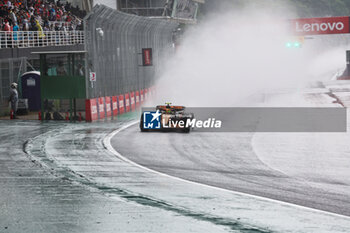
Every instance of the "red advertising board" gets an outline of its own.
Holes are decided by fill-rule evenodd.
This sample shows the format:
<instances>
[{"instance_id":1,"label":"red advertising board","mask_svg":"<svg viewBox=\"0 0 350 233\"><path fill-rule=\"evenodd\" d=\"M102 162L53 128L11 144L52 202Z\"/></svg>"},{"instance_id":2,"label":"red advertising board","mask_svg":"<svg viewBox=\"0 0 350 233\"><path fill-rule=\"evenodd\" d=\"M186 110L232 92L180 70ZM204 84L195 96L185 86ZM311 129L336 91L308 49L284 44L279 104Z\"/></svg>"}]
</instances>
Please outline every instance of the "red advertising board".
<instances>
[{"instance_id":1,"label":"red advertising board","mask_svg":"<svg viewBox=\"0 0 350 233\"><path fill-rule=\"evenodd\" d=\"M152 66L152 48L146 48L142 49L142 54L143 66Z\"/></svg>"},{"instance_id":2,"label":"red advertising board","mask_svg":"<svg viewBox=\"0 0 350 233\"><path fill-rule=\"evenodd\" d=\"M149 97L148 94L148 89L144 89L144 101L147 101Z\"/></svg>"},{"instance_id":3,"label":"red advertising board","mask_svg":"<svg viewBox=\"0 0 350 233\"><path fill-rule=\"evenodd\" d=\"M152 95L153 96L157 95L156 94L156 86L153 86L151 87Z\"/></svg>"},{"instance_id":4,"label":"red advertising board","mask_svg":"<svg viewBox=\"0 0 350 233\"><path fill-rule=\"evenodd\" d=\"M129 112L130 110L130 97L128 93L126 94L125 95L125 112Z\"/></svg>"},{"instance_id":5,"label":"red advertising board","mask_svg":"<svg viewBox=\"0 0 350 233\"><path fill-rule=\"evenodd\" d=\"M324 18L310 18L294 19L290 20L292 32L296 35L310 35L333 34L339 34L350 33L350 17L326 17Z\"/></svg>"},{"instance_id":6,"label":"red advertising board","mask_svg":"<svg viewBox=\"0 0 350 233\"><path fill-rule=\"evenodd\" d=\"M97 120L98 120L97 102L96 99L86 99L85 103L86 119L87 122L91 122Z\"/></svg>"},{"instance_id":7,"label":"red advertising board","mask_svg":"<svg viewBox=\"0 0 350 233\"><path fill-rule=\"evenodd\" d=\"M111 97L112 99L112 106L111 104L112 108L112 113L114 117L117 116L118 112L118 111L117 96L113 96Z\"/></svg>"},{"instance_id":8,"label":"red advertising board","mask_svg":"<svg viewBox=\"0 0 350 233\"><path fill-rule=\"evenodd\" d=\"M135 94L135 100L136 108L139 108L140 106L140 95L139 91L136 91Z\"/></svg>"},{"instance_id":9,"label":"red advertising board","mask_svg":"<svg viewBox=\"0 0 350 233\"><path fill-rule=\"evenodd\" d=\"M119 114L123 114L124 112L124 95L119 95L118 98L118 106Z\"/></svg>"},{"instance_id":10,"label":"red advertising board","mask_svg":"<svg viewBox=\"0 0 350 233\"><path fill-rule=\"evenodd\" d=\"M112 116L111 105L111 97L105 97L106 109L106 115L107 117L111 117Z\"/></svg>"},{"instance_id":11,"label":"red advertising board","mask_svg":"<svg viewBox=\"0 0 350 233\"><path fill-rule=\"evenodd\" d=\"M100 119L104 119L105 117L104 102L104 97L100 97L99 99L98 97L98 107L99 115Z\"/></svg>"},{"instance_id":12,"label":"red advertising board","mask_svg":"<svg viewBox=\"0 0 350 233\"><path fill-rule=\"evenodd\" d=\"M135 92L131 92L130 95L130 102L131 110L134 111L135 111Z\"/></svg>"},{"instance_id":13,"label":"red advertising board","mask_svg":"<svg viewBox=\"0 0 350 233\"><path fill-rule=\"evenodd\" d=\"M144 96L144 90L141 90L140 93L140 104L142 105L144 102L145 101Z\"/></svg>"}]
</instances>

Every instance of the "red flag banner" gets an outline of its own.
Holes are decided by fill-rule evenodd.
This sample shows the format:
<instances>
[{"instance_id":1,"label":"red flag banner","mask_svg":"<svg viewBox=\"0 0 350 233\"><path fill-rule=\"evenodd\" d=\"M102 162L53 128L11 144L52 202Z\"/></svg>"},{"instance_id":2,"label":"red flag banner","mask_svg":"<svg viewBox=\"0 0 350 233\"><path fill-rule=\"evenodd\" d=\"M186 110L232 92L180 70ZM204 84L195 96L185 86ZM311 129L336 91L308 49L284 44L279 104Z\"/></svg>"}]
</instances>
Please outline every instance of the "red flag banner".
<instances>
[{"instance_id":1,"label":"red flag banner","mask_svg":"<svg viewBox=\"0 0 350 233\"><path fill-rule=\"evenodd\" d=\"M292 30L294 34L299 35L309 35L332 34L341 34L350 33L350 17L327 17L323 18L310 18L294 19L290 20Z\"/></svg>"}]
</instances>

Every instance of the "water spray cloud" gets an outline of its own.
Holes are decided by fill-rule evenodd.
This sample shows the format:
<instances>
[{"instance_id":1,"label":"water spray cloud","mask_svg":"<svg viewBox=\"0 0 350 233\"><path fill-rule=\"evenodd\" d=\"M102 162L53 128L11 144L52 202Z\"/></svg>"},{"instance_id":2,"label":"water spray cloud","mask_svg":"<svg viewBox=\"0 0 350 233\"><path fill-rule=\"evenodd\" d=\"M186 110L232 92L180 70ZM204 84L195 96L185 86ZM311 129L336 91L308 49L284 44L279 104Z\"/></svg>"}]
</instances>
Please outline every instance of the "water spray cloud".
<instances>
[{"instance_id":1,"label":"water spray cloud","mask_svg":"<svg viewBox=\"0 0 350 233\"><path fill-rule=\"evenodd\" d=\"M159 79L158 85L159 89L158 102L171 101L177 104L182 104L190 106L233 106L248 96L265 89L284 88L294 88L302 86L310 80L313 72L310 68L317 70L317 61L323 63L321 69L325 69L325 60L316 58L320 53L320 48L313 46L291 49L284 46L291 36L285 23L287 19L282 17L280 13L276 13L277 17L264 13L263 9L255 10L250 8L240 12L232 11L218 14L188 31L182 40L175 56L169 60ZM331 64L329 70L333 69L334 64Z\"/></svg>"}]
</instances>

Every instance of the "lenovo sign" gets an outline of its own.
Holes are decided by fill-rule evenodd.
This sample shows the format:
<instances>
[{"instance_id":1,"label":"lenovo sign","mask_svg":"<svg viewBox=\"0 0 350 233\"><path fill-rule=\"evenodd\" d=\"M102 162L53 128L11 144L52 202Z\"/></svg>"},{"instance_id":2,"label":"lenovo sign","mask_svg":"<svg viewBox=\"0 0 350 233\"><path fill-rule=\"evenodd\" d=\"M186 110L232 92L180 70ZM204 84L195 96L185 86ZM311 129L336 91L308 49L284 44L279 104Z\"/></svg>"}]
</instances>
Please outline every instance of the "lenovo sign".
<instances>
[{"instance_id":1,"label":"lenovo sign","mask_svg":"<svg viewBox=\"0 0 350 233\"><path fill-rule=\"evenodd\" d=\"M350 17L329 17L325 18L312 18L296 19L290 20L292 28L293 33L297 35L308 35L331 34L339 34L350 33L350 25L349 23Z\"/></svg>"}]
</instances>

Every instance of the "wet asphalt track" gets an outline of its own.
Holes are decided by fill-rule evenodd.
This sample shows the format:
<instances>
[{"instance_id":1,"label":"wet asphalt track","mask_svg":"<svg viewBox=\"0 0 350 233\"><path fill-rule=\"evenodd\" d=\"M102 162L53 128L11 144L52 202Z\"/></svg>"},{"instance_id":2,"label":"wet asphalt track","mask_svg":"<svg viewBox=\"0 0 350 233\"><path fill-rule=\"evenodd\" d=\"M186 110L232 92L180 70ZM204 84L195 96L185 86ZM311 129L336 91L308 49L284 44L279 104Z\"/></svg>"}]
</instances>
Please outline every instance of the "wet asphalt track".
<instances>
[{"instance_id":1,"label":"wet asphalt track","mask_svg":"<svg viewBox=\"0 0 350 233\"><path fill-rule=\"evenodd\" d=\"M118 133L111 141L114 148L125 157L139 164L157 171L188 180L206 184L226 189L269 198L339 214L350 216L350 182L342 182L341 178L337 179L321 179L316 181L306 173L297 175L283 171L283 167L278 170L267 165L257 155L252 145L253 133L204 133L192 132L188 134L182 133L165 133L157 132L141 133L137 124ZM345 162L349 164L349 159L335 161L329 169L337 170L337 166L343 166ZM294 166L293 161L286 157L281 163L289 164L289 169ZM315 169L310 163L310 170ZM273 141L268 146L274 146ZM309 153L313 153L312 146ZM307 148L308 142L304 142ZM299 148L295 147L296 153Z\"/></svg>"},{"instance_id":2,"label":"wet asphalt track","mask_svg":"<svg viewBox=\"0 0 350 233\"><path fill-rule=\"evenodd\" d=\"M146 205L130 194L123 190L109 188L104 186L100 188L83 176L78 176L75 171L86 171L90 177L107 174L111 174L110 167L110 158L100 142L112 129L120 126L115 122L100 124L84 124L46 123L42 124L37 121L15 121L1 120L0 125L0 233L17 233L21 232L32 233L44 232L49 233L65 233L128 232L228 232L227 228L219 224L213 224L205 219L200 220L175 213L150 204ZM48 144L54 144L56 148L51 148ZM70 171L68 164L75 169ZM116 191L113 195L111 190Z\"/></svg>"}]
</instances>

